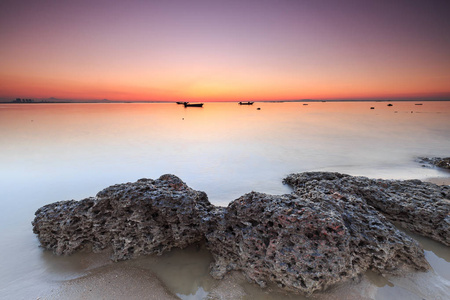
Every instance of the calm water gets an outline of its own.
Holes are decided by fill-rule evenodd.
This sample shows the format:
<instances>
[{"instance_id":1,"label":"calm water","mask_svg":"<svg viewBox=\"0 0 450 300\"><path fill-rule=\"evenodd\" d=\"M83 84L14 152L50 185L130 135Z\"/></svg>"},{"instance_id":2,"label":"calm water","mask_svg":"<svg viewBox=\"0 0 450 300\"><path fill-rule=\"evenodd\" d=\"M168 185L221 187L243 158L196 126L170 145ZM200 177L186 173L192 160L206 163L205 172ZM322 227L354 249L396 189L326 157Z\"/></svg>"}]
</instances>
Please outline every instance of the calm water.
<instances>
[{"instance_id":1,"label":"calm water","mask_svg":"<svg viewBox=\"0 0 450 300\"><path fill-rule=\"evenodd\" d=\"M240 106L235 103L206 103L203 108L187 108L174 104L0 104L0 235L2 264L0 270L0 297L7 299L35 299L60 286L63 281L78 278L96 266L97 259L84 263L86 257L57 258L39 248L30 224L36 209L45 204L61 200L85 198L112 184L133 181L143 177L156 178L163 174L174 173L194 189L205 191L214 205L226 205L239 196L252 190L276 194L287 193L291 190L280 182L290 172L315 171L334 171L380 178L436 178L448 181L450 173L435 168L423 167L414 160L419 156L450 156L450 102L427 102L416 106L414 102L396 103L390 108L385 102L369 103L298 103L256 103L252 106ZM205 279L191 282L189 278L159 275L158 270L180 270L180 264L176 264L167 257L153 264L147 263L170 290L179 296L195 294L192 298L201 299L215 284L207 275L207 266L195 277ZM434 281L442 283L450 279L450 249L421 238L427 257L435 270ZM408 285L398 281L376 284L372 298L385 299L422 297ZM244 286L247 292L256 296L253 286ZM186 280L192 288L185 289ZM199 267L200 262L190 264ZM202 262L207 265L209 258Z\"/></svg>"}]
</instances>

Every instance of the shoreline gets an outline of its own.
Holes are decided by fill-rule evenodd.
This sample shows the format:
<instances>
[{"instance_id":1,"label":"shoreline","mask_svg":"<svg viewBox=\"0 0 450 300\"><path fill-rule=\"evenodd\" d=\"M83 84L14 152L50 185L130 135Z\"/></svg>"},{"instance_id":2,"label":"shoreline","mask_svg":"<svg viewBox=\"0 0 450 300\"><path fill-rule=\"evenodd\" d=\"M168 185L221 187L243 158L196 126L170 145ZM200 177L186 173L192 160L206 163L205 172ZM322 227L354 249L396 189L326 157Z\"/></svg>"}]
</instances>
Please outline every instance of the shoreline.
<instances>
[{"instance_id":1,"label":"shoreline","mask_svg":"<svg viewBox=\"0 0 450 300\"><path fill-rule=\"evenodd\" d=\"M433 183L439 185L450 185L450 177L430 177L422 180L422 181L427 182Z\"/></svg>"},{"instance_id":2,"label":"shoreline","mask_svg":"<svg viewBox=\"0 0 450 300\"><path fill-rule=\"evenodd\" d=\"M242 274L236 271L232 272L221 280L214 280L205 269L211 261L204 249L197 250L194 245L183 249L175 249L160 256L154 255L139 257L133 260L111 263L108 258L108 252L98 254L86 253L78 253L77 255L89 257L84 273L78 277L57 283L56 287L48 288L35 298L40 299L82 299L86 300L109 299L155 299L162 300L185 299L228 299L297 300L309 300L353 299L364 300L383 299L388 295L389 299L400 298L405 295L417 297L417 285L425 283L430 287L440 287L441 291L450 290L450 286L446 285L446 281L450 280L443 274L436 274L437 270L436 265L442 264L439 257L429 257L431 263L436 270L426 273L412 273L403 277L395 277L387 278L370 271L357 278L332 286L325 291L319 291L308 298L304 296L285 292L276 286L270 285L263 289L256 285L248 282ZM426 238L420 236L418 241L425 246L430 253L437 243ZM448 261L449 257L443 258Z\"/></svg>"},{"instance_id":3,"label":"shoreline","mask_svg":"<svg viewBox=\"0 0 450 300\"><path fill-rule=\"evenodd\" d=\"M147 289L154 290L157 295L155 299L176 299L176 295L182 299L204 299L208 296L214 299L239 299L247 297L263 299L254 295L261 293L267 294L276 293L266 299L280 299L275 294L282 294L284 299L304 299L308 297L274 287L274 282L268 282L268 288L262 289L253 282L245 284L240 278L249 275L240 268L234 268L237 272L231 272L225 276L223 280L210 271L210 264L218 262L209 240L208 250L205 243L194 243L186 248L182 245L167 252L160 256L150 255L141 255L133 259L116 263L104 262L91 269L86 270L88 274L63 282L56 292L52 291L49 297L70 299L82 291L82 299L97 299L107 294L105 298L118 297L123 297L130 291L138 299L147 293ZM394 287L391 281L400 283L396 289L405 289L418 296L436 295L429 292L425 295L416 291L409 281L438 280L445 290L450 288L440 276L435 273L426 272L420 273L415 271L424 271L421 265L419 256L416 267L405 265L405 270L399 265L398 270L392 274L388 272L384 275L377 275L369 268L365 271L352 277L345 278L330 284L327 290L320 290L309 296L315 299L327 299L326 295L337 297L336 291L344 291L343 299L349 297L349 286L356 284L356 290L359 294L351 296L360 299L374 299L378 289L386 286ZM349 176L336 173L311 173L306 175L298 174L292 174L291 182L294 186L302 183L303 176ZM450 178L429 178L423 182L440 181L444 184L450 183ZM170 185L178 191L181 187L181 182L174 181ZM109 195L110 191L106 189L99 193L100 197ZM369 280L366 288L362 288L361 282ZM105 283L113 288L106 289L102 288ZM142 179L138 182L153 181L150 179ZM109 188L118 189L120 185L116 185ZM174 175L163 175L165 181L167 176ZM408 184L415 184L412 180ZM379 266L374 269L380 271ZM437 295L443 291L436 291ZM245 203L239 203L245 207ZM333 180L328 178L324 180Z\"/></svg>"}]
</instances>

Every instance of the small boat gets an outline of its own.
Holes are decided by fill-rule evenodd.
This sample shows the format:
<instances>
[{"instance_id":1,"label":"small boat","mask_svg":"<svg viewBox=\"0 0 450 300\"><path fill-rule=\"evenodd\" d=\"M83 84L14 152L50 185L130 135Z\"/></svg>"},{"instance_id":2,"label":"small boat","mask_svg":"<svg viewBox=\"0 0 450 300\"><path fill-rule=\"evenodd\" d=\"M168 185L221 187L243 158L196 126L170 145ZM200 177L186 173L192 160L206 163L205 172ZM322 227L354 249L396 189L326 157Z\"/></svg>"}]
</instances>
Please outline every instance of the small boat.
<instances>
[{"instance_id":1,"label":"small boat","mask_svg":"<svg viewBox=\"0 0 450 300\"><path fill-rule=\"evenodd\" d=\"M176 104L184 104L186 102L176 102Z\"/></svg>"},{"instance_id":2,"label":"small boat","mask_svg":"<svg viewBox=\"0 0 450 300\"><path fill-rule=\"evenodd\" d=\"M375 109L375 107L370 107L370 109Z\"/></svg>"},{"instance_id":3,"label":"small boat","mask_svg":"<svg viewBox=\"0 0 450 300\"><path fill-rule=\"evenodd\" d=\"M393 104L389 104L386 106L393 106Z\"/></svg>"},{"instance_id":4,"label":"small boat","mask_svg":"<svg viewBox=\"0 0 450 300\"><path fill-rule=\"evenodd\" d=\"M253 105L254 102L246 101L248 102L239 102L239 105Z\"/></svg>"},{"instance_id":5,"label":"small boat","mask_svg":"<svg viewBox=\"0 0 450 300\"><path fill-rule=\"evenodd\" d=\"M194 103L184 102L184 107L202 107L203 105L203 103Z\"/></svg>"},{"instance_id":6,"label":"small boat","mask_svg":"<svg viewBox=\"0 0 450 300\"><path fill-rule=\"evenodd\" d=\"M421 103L417 103L414 105L424 105Z\"/></svg>"}]
</instances>

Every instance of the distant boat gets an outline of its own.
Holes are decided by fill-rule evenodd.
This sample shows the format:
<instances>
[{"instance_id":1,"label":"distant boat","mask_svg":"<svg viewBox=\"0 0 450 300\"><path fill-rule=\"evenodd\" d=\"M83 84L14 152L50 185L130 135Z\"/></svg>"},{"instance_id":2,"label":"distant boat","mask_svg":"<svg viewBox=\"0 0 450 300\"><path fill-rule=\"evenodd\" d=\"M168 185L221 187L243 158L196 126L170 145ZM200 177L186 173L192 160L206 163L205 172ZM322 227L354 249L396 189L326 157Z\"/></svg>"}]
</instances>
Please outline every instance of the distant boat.
<instances>
[{"instance_id":1,"label":"distant boat","mask_svg":"<svg viewBox=\"0 0 450 300\"><path fill-rule=\"evenodd\" d=\"M375 107L370 107L370 109L375 109Z\"/></svg>"},{"instance_id":2,"label":"distant boat","mask_svg":"<svg viewBox=\"0 0 450 300\"><path fill-rule=\"evenodd\" d=\"M389 104L386 106L393 106L393 104Z\"/></svg>"},{"instance_id":3,"label":"distant boat","mask_svg":"<svg viewBox=\"0 0 450 300\"><path fill-rule=\"evenodd\" d=\"M202 107L203 105L203 103L192 103L192 104L188 102L184 102L183 105L184 103L184 107Z\"/></svg>"},{"instance_id":4,"label":"distant boat","mask_svg":"<svg viewBox=\"0 0 450 300\"><path fill-rule=\"evenodd\" d=\"M417 103L414 105L424 105L421 103Z\"/></svg>"},{"instance_id":5,"label":"distant boat","mask_svg":"<svg viewBox=\"0 0 450 300\"><path fill-rule=\"evenodd\" d=\"M254 102L253 102L247 101L249 102L239 102L239 105L253 105Z\"/></svg>"},{"instance_id":6,"label":"distant boat","mask_svg":"<svg viewBox=\"0 0 450 300\"><path fill-rule=\"evenodd\" d=\"M184 104L186 102L176 102L176 104Z\"/></svg>"}]
</instances>

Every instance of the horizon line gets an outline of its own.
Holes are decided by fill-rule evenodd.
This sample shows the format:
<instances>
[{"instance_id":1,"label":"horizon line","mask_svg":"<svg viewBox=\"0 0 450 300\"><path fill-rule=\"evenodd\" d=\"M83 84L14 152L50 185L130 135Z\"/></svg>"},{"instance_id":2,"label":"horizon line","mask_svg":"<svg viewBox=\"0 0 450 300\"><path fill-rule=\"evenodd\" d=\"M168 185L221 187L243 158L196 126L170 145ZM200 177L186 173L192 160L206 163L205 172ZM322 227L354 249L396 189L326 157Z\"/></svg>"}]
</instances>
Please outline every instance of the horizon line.
<instances>
[{"instance_id":1,"label":"horizon line","mask_svg":"<svg viewBox=\"0 0 450 300\"><path fill-rule=\"evenodd\" d=\"M0 99L0 104L37 104L68 103L66 104L75 103L101 103L105 104L124 103L173 103L181 102L204 103L232 103L247 102L270 103L297 102L416 102L421 101L425 102L440 101L450 101L450 99L334 99L330 100L326 99L309 99L287 100L215 100L193 101L160 100L110 100L106 99L98 100L87 100L65 99L45 99L35 100L31 98L22 98L25 100L33 100L33 102L13 102L16 100L10 100Z\"/></svg>"}]
</instances>

